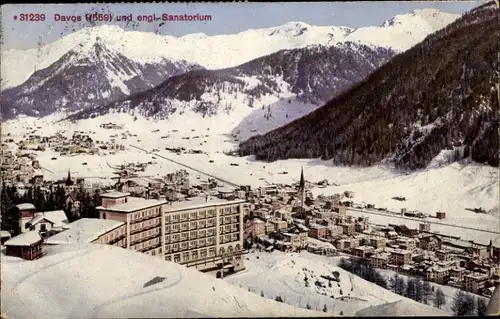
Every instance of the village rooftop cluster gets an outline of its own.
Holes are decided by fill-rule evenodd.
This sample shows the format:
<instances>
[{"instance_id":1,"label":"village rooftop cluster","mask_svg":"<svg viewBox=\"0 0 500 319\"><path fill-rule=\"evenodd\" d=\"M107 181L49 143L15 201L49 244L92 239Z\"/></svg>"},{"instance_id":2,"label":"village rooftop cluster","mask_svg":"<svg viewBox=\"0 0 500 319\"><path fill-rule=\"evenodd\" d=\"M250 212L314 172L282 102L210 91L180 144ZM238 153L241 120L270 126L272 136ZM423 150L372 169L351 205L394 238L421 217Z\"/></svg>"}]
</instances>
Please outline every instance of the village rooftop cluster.
<instances>
[{"instance_id":1,"label":"village rooftop cluster","mask_svg":"<svg viewBox=\"0 0 500 319\"><path fill-rule=\"evenodd\" d=\"M355 193L349 191L329 197L314 198L308 189L313 183L306 182L302 171L300 183L290 185L273 185L252 189L248 186L231 188L212 178L205 180L198 177L192 182L187 170L180 170L156 179L141 177L125 168L116 171L121 177L111 189L87 185L83 179L73 180L69 173L67 179L55 182L44 182L46 195L56 185L63 188L69 209L65 214L63 210L40 212L30 203L18 204L20 230L2 230L2 237L7 254L28 259L35 259L43 256L43 245L59 245L83 242L108 244L138 251L206 271L215 271L219 277L244 269L243 256L255 244L263 246L269 252L275 249L290 252L305 250L319 254L332 256L343 254L368 261L373 267L389 269L490 297L500 273L498 263L500 250L491 244L487 246L454 240L432 233L428 223L421 223L419 229L410 229L404 225L378 225L370 223L368 216L354 218L348 214ZM76 193L80 190L91 193L99 192L101 200L96 218L82 218L69 223L66 214L77 214L81 204ZM21 233L10 239L11 233Z\"/></svg>"}]
</instances>

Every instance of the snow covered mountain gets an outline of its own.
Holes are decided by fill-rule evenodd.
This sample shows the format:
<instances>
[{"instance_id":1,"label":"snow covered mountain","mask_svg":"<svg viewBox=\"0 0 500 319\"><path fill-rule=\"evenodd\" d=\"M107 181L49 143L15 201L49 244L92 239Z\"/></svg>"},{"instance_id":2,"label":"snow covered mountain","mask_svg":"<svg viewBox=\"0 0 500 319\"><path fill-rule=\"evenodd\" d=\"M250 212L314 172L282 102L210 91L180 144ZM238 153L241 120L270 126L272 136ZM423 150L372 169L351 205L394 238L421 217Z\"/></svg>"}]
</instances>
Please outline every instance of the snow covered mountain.
<instances>
[{"instance_id":1,"label":"snow covered mountain","mask_svg":"<svg viewBox=\"0 0 500 319\"><path fill-rule=\"evenodd\" d=\"M356 29L339 26L314 26L301 22L291 22L275 27L243 31L237 34L209 36L202 34L191 34L181 37L166 36L148 32L126 31L116 26L103 26L86 28L65 36L50 44L26 51L16 50L2 51L1 61L2 89L19 85L28 79L33 72L50 66L72 49L83 43L92 44L98 37L113 51L136 62L156 62L166 59L174 61L185 60L210 69L217 69L236 66L256 58L285 49L301 48L312 44L331 45L348 41L362 44L389 47L399 51L405 50L424 39L427 35L444 27L459 17L459 15L446 13L435 9L420 9L403 15L399 15L377 27L365 27Z\"/></svg>"},{"instance_id":2,"label":"snow covered mountain","mask_svg":"<svg viewBox=\"0 0 500 319\"><path fill-rule=\"evenodd\" d=\"M499 107L498 90L498 56L500 39L497 31L499 8L484 7L480 10L473 10L442 30L431 35L418 45L394 58L353 88L334 98L322 107L300 119L264 135L251 138L240 145L240 156L256 155L257 160L274 160L290 158L320 158L332 160L335 164L364 165L368 166L381 161L388 161L401 168L420 169L468 158L480 163L498 167L499 163L498 111Z\"/></svg>"},{"instance_id":3,"label":"snow covered mountain","mask_svg":"<svg viewBox=\"0 0 500 319\"><path fill-rule=\"evenodd\" d=\"M6 119L21 114L40 117L59 111L81 110L91 106L100 105L121 99L127 96L153 87L161 83L165 78L201 67L182 61L173 62L164 58L154 61L141 63L130 60L121 54L109 48L100 37L93 40L81 43L66 53L55 62L43 69L37 70L22 85L1 91L2 105L2 114Z\"/></svg>"},{"instance_id":4,"label":"snow covered mountain","mask_svg":"<svg viewBox=\"0 0 500 319\"><path fill-rule=\"evenodd\" d=\"M385 48L377 48L351 43L345 43L335 46L310 46L305 48L280 51L270 55L256 59L236 67L218 70L195 70L168 79L160 85L147 91L132 95L126 99L96 108L89 108L70 117L73 121L102 115L112 112L128 113L148 117L164 119L173 114L181 114L191 111L206 116L213 116L222 113L238 116L254 109L266 109L270 118L275 105L283 101L287 104L291 104L293 99L307 104L320 105L336 94L345 90L368 75L393 57L396 52ZM291 121L297 115L291 110L286 116Z\"/></svg>"}]
</instances>

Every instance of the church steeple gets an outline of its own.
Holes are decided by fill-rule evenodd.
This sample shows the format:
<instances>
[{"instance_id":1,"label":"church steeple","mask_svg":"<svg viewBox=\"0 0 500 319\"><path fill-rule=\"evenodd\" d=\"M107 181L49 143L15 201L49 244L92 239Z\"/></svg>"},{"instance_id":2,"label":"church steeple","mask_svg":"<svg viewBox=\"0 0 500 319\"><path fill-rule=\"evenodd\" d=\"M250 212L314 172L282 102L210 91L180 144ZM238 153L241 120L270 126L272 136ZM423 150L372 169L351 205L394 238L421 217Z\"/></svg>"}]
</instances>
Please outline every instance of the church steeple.
<instances>
[{"instance_id":1,"label":"church steeple","mask_svg":"<svg viewBox=\"0 0 500 319\"><path fill-rule=\"evenodd\" d=\"M68 169L68 174L65 184L66 186L70 186L73 185L73 182L71 178L70 172Z\"/></svg>"},{"instance_id":2,"label":"church steeple","mask_svg":"<svg viewBox=\"0 0 500 319\"><path fill-rule=\"evenodd\" d=\"M301 191L305 189L305 182L304 178L303 167L301 169L301 174L300 179L299 188Z\"/></svg>"},{"instance_id":3,"label":"church steeple","mask_svg":"<svg viewBox=\"0 0 500 319\"><path fill-rule=\"evenodd\" d=\"M301 207L304 207L305 197L305 182L303 170L303 167L301 167L301 173L299 185L299 194L301 202Z\"/></svg>"}]
</instances>

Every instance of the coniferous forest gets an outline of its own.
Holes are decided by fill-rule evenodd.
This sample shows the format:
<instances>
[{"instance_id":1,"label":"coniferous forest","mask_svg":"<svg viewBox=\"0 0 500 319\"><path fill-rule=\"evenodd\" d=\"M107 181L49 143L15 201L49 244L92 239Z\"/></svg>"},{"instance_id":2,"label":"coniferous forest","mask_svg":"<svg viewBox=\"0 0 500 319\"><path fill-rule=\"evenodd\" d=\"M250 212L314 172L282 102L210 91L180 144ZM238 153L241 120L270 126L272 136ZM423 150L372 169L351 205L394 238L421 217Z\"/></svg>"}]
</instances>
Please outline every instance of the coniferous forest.
<instances>
[{"instance_id":1,"label":"coniferous forest","mask_svg":"<svg viewBox=\"0 0 500 319\"><path fill-rule=\"evenodd\" d=\"M101 205L101 199L98 192L91 194L86 191L82 188L74 191L74 200L70 199L63 186L55 186L49 193L43 192L40 187L34 187L30 188L21 196L13 185L9 187L3 187L0 192L1 230L12 231L15 236L19 233L19 212L15 205L23 203L32 203L35 207L37 212L41 212L59 210L64 210L69 222L82 218L99 218L99 214L96 208ZM75 200L81 204L75 209L72 204Z\"/></svg>"},{"instance_id":2,"label":"coniferous forest","mask_svg":"<svg viewBox=\"0 0 500 319\"><path fill-rule=\"evenodd\" d=\"M448 157L451 162L469 157L477 162L495 166L499 164L498 153L499 147L498 130L499 90L498 57L500 38L498 23L499 8L491 6L483 6L469 12L445 28L427 37L424 41L394 58L352 88L334 98L324 106L309 114L267 134L253 137L241 143L239 149L239 156L256 155L256 159L269 161L292 158L318 158L333 160L334 164L366 166L388 160L400 168L415 169L424 168L443 150L449 150Z\"/></svg>"}]
</instances>

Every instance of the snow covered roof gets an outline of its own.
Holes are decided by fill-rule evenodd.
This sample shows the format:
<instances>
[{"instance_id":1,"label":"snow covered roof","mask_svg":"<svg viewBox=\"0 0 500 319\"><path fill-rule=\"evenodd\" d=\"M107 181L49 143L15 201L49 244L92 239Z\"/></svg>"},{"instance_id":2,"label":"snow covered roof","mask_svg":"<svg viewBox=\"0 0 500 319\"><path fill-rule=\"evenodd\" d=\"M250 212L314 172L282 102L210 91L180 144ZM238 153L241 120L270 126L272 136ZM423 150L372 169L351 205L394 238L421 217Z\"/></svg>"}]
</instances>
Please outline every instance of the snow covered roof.
<instances>
[{"instance_id":1,"label":"snow covered roof","mask_svg":"<svg viewBox=\"0 0 500 319\"><path fill-rule=\"evenodd\" d=\"M160 258L108 245L85 244L52 246L46 248L47 255L35 261L23 261L6 259L2 259L2 310L10 318L71 318L75 317L102 318L161 318L240 317L258 317L327 316L328 314L295 307L269 299L263 298L258 295L209 275ZM28 278L23 283L23 295L29 296L29 302L20 298L16 285L22 278ZM40 271L49 267L51 271Z\"/></svg>"},{"instance_id":2,"label":"snow covered roof","mask_svg":"<svg viewBox=\"0 0 500 319\"><path fill-rule=\"evenodd\" d=\"M45 218L46 219L54 224L53 228L54 227L62 227L68 224L69 222L68 218L63 210L57 210L55 211L48 211L41 213L40 213L33 219L29 223L33 225Z\"/></svg>"},{"instance_id":3,"label":"snow covered roof","mask_svg":"<svg viewBox=\"0 0 500 319\"><path fill-rule=\"evenodd\" d=\"M97 208L98 210L118 212L128 213L152 207L166 204L168 202L165 200L147 199L135 197L129 197L127 202L125 203L104 207L105 206L98 206Z\"/></svg>"},{"instance_id":4,"label":"snow covered roof","mask_svg":"<svg viewBox=\"0 0 500 319\"><path fill-rule=\"evenodd\" d=\"M0 231L0 237L3 238L11 237L11 236L10 232L6 231Z\"/></svg>"},{"instance_id":5,"label":"snow covered roof","mask_svg":"<svg viewBox=\"0 0 500 319\"><path fill-rule=\"evenodd\" d=\"M356 313L356 317L381 317L385 318L389 317L406 316L449 316L451 315L439 309L428 306L409 299L402 299L395 302L374 306L369 307L361 310Z\"/></svg>"},{"instance_id":6,"label":"snow covered roof","mask_svg":"<svg viewBox=\"0 0 500 319\"><path fill-rule=\"evenodd\" d=\"M124 192L112 191L114 192L109 192L101 194L100 196L104 198L120 198L128 196L130 196L130 193Z\"/></svg>"},{"instance_id":7,"label":"snow covered roof","mask_svg":"<svg viewBox=\"0 0 500 319\"><path fill-rule=\"evenodd\" d=\"M30 203L21 203L23 204L19 204L15 206L20 210L34 210L36 209L34 205Z\"/></svg>"},{"instance_id":8,"label":"snow covered roof","mask_svg":"<svg viewBox=\"0 0 500 319\"><path fill-rule=\"evenodd\" d=\"M187 201L173 202L165 207L165 212L170 212L182 210L193 209L206 207L217 206L230 205L243 203L246 201L241 199L235 200L228 200L210 197L209 197L207 202L206 197L194 197Z\"/></svg>"},{"instance_id":9,"label":"snow covered roof","mask_svg":"<svg viewBox=\"0 0 500 319\"><path fill-rule=\"evenodd\" d=\"M29 246L41 241L42 239L38 232L34 231L28 231L28 232L20 234L12 238L5 242L4 246Z\"/></svg>"},{"instance_id":10,"label":"snow covered roof","mask_svg":"<svg viewBox=\"0 0 500 319\"><path fill-rule=\"evenodd\" d=\"M62 244L85 243L90 243L106 233L124 224L124 222L118 221L99 219L83 218L68 224L69 229L55 235L46 240L46 244L55 244L59 245Z\"/></svg>"}]
</instances>

